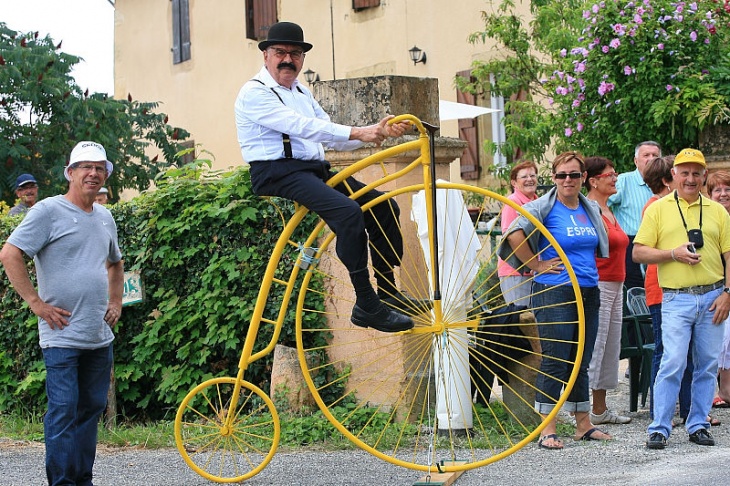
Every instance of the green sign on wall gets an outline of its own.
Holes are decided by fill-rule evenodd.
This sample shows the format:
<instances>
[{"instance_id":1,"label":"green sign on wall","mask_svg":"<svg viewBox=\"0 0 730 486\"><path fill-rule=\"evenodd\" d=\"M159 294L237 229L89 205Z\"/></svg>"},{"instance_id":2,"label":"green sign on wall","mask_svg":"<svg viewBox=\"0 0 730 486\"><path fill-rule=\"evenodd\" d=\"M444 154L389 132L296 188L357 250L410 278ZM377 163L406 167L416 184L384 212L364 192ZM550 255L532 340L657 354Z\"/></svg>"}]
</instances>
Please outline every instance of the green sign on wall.
<instances>
[{"instance_id":1,"label":"green sign on wall","mask_svg":"<svg viewBox=\"0 0 730 486\"><path fill-rule=\"evenodd\" d=\"M122 299L123 306L131 305L142 302L144 299L144 289L142 283L141 276L139 271L124 272L124 278L123 301Z\"/></svg>"}]
</instances>

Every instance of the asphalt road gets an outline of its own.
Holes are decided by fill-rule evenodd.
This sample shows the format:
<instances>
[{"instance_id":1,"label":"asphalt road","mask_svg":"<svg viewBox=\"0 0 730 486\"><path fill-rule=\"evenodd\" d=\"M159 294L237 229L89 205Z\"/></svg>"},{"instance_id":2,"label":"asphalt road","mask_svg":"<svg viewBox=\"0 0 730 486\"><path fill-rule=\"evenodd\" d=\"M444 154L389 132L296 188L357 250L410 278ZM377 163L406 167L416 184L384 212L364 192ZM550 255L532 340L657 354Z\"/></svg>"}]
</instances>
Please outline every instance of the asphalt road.
<instances>
[{"instance_id":1,"label":"asphalt road","mask_svg":"<svg viewBox=\"0 0 730 486\"><path fill-rule=\"evenodd\" d=\"M492 465L465 472L454 482L454 486L515 485L601 485L679 486L707 484L728 484L730 468L730 409L713 409L713 415L724 423L711 429L718 445L706 448L688 442L686 431L682 427L675 429L665 450L647 450L644 445L649 418L647 409L640 409L633 417L632 424L601 426L615 437L611 442L578 442L565 438L566 448L561 451L542 450L531 444L512 455ZM257 486L270 485L294 486L301 485L334 486L412 485L424 478L424 473L394 466L359 450L330 452L302 451L294 453L278 452L268 467L244 484ZM189 469L174 448L162 450L100 448L95 469L95 486L206 486L215 484L204 479ZM0 438L0 486L45 485L43 444L10 441ZM624 413L628 406L627 385L622 382L617 390L609 392L609 405Z\"/></svg>"}]
</instances>

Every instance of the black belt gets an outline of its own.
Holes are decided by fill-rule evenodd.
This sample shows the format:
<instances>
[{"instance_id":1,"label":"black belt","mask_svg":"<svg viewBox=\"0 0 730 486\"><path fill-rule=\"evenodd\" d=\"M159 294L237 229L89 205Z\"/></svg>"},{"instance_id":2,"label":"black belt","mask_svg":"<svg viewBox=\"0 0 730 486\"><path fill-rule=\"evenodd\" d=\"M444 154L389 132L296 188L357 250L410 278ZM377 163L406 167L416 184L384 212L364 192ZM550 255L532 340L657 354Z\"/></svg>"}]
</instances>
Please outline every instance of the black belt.
<instances>
[{"instance_id":1,"label":"black belt","mask_svg":"<svg viewBox=\"0 0 730 486\"><path fill-rule=\"evenodd\" d=\"M685 287L681 288L661 288L665 292L673 292L686 293L698 295L704 294L711 291L724 287L724 281L715 282L717 283L706 285Z\"/></svg>"}]
</instances>

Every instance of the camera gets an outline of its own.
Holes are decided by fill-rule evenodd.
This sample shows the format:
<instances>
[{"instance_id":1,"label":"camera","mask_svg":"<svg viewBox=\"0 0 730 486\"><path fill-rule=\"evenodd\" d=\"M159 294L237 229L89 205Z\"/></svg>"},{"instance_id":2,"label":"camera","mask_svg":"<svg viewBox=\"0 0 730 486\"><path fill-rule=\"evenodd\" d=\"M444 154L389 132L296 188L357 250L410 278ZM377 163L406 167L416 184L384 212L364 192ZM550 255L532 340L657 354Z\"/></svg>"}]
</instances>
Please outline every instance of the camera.
<instances>
[{"instance_id":1,"label":"camera","mask_svg":"<svg viewBox=\"0 0 730 486\"><path fill-rule=\"evenodd\" d=\"M701 229L693 229L688 231L687 235L689 240L693 245L695 249L701 249L704 245L704 241L703 234Z\"/></svg>"}]
</instances>

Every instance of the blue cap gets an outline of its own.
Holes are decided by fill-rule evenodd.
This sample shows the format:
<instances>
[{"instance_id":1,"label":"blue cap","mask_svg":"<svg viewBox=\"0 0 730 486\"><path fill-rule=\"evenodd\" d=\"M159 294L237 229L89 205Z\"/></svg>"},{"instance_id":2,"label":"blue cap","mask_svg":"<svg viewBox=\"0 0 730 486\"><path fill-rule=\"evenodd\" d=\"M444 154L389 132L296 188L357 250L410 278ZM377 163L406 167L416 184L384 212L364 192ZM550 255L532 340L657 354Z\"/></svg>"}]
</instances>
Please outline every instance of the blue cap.
<instances>
[{"instance_id":1,"label":"blue cap","mask_svg":"<svg viewBox=\"0 0 730 486\"><path fill-rule=\"evenodd\" d=\"M31 183L37 184L37 182L32 174L22 174L17 177L16 181L15 190L16 190L24 185Z\"/></svg>"}]
</instances>

